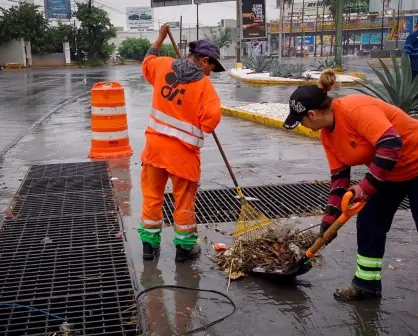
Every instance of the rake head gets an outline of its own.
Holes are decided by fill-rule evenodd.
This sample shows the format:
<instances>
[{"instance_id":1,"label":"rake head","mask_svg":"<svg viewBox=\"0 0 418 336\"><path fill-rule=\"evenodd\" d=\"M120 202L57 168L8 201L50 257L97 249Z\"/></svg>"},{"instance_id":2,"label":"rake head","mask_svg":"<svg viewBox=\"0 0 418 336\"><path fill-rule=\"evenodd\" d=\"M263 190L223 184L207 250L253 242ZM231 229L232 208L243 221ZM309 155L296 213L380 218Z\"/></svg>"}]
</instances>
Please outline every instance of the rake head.
<instances>
[{"instance_id":1,"label":"rake head","mask_svg":"<svg viewBox=\"0 0 418 336\"><path fill-rule=\"evenodd\" d=\"M256 209L249 203L246 200L242 202L240 215L237 221L233 235L233 245L239 240L249 241L260 238L270 231L276 224L275 222Z\"/></svg>"}]
</instances>

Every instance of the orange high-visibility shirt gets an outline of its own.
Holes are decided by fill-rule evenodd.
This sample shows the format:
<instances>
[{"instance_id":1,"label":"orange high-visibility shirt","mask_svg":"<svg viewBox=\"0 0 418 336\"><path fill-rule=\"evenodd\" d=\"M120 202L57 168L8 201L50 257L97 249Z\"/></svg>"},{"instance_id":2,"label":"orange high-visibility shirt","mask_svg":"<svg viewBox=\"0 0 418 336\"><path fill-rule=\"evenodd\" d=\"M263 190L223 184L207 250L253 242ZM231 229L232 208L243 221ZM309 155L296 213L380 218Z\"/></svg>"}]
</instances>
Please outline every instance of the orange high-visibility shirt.
<instances>
[{"instance_id":1,"label":"orange high-visibility shirt","mask_svg":"<svg viewBox=\"0 0 418 336\"><path fill-rule=\"evenodd\" d=\"M390 173L388 179L390 181L405 181L418 176L418 120L412 118L406 113L400 109L379 99L363 95L349 95L343 98L333 99L332 106L335 117L335 129L331 132L325 129L321 130L321 140L325 150L331 170L337 169L345 166L370 165L376 153L375 145L379 139L389 128L394 127L403 142L403 146L399 160L395 167Z\"/></svg>"},{"instance_id":2,"label":"orange high-visibility shirt","mask_svg":"<svg viewBox=\"0 0 418 336\"><path fill-rule=\"evenodd\" d=\"M148 55L142 65L143 75L154 88L152 103L152 108L149 118L149 125L146 130L146 144L141 156L142 162L159 168L163 168L172 174L196 182L200 180L200 149L203 145L205 137L214 131L221 119L221 109L220 100L209 78L205 76L199 80L186 83L178 83L172 65L175 59L168 57L158 57L154 55Z\"/></svg>"}]
</instances>

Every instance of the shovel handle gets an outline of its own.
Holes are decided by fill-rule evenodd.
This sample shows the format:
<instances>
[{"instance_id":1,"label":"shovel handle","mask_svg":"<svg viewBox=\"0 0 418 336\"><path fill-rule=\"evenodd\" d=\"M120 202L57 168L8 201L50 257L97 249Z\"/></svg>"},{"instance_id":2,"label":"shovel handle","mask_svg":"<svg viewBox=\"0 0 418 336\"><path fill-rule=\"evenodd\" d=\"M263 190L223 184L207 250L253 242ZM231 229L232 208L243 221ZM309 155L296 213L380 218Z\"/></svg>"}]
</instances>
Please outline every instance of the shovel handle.
<instances>
[{"instance_id":1,"label":"shovel handle","mask_svg":"<svg viewBox=\"0 0 418 336\"><path fill-rule=\"evenodd\" d=\"M341 205L343 213L340 216L324 233L322 237L317 239L313 245L306 251L305 259L312 258L319 249L329 241L338 231L350 218L358 213L363 209L367 202L359 202L354 204L350 206L350 202L354 196L352 192L346 192L343 197Z\"/></svg>"}]
</instances>

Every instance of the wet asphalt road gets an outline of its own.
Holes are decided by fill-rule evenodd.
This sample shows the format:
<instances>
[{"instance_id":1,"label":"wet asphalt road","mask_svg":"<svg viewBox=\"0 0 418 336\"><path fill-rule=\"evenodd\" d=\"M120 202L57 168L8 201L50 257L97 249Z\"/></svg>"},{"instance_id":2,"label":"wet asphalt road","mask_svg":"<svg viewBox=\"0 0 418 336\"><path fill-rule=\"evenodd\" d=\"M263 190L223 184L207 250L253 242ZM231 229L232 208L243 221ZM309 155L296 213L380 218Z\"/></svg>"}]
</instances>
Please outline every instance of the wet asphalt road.
<instances>
[{"instance_id":1,"label":"wet asphalt road","mask_svg":"<svg viewBox=\"0 0 418 336\"><path fill-rule=\"evenodd\" d=\"M175 266L171 228L164 228L162 253L158 261L142 265L141 248L136 230L140 214L141 195L139 188L139 157L144 141L143 135L150 106L151 89L141 77L139 67L126 66L95 69L40 70L0 73L0 85L4 94L0 98L0 124L1 130L0 153L13 145L0 159L0 210L5 211L7 206L31 164L86 161L90 145L90 123L89 96L82 96L72 102L72 98L80 96L87 92L95 82L103 80L117 80L125 87L129 122L129 132L134 154L130 159L109 160L121 209L128 238L128 256L135 268L140 289L161 284L176 284L225 292L227 286L226 275L217 269L209 258L203 255L197 262ZM354 222L347 223L336 241L322 252L324 257L321 265L291 284L274 284L261 279L248 278L231 284L228 294L238 306L237 312L227 320L198 335L353 335L418 335L418 293L416 259L418 236L409 212L398 212L389 236L384 268L384 297L381 302L351 304L336 302L332 297L333 288L349 282L355 269L356 240ZM217 132L242 186L271 184L328 178L327 163L320 144L314 140L232 118L224 117ZM180 291L156 292L147 296L147 325L154 335L176 335L228 313L231 307L219 296ZM213 80L224 105L235 106L242 103L263 101L286 102L294 87L254 87L237 82L224 74L216 76ZM202 151L202 189L224 188L233 186L214 143L210 137ZM229 237L203 225L199 227L201 239L206 236L209 241L229 243ZM318 222L318 218L301 219L301 228ZM220 223L219 227L229 232L233 229L232 223ZM36 128L30 129L50 112L54 112ZM343 89L335 94L349 92Z\"/></svg>"}]
</instances>

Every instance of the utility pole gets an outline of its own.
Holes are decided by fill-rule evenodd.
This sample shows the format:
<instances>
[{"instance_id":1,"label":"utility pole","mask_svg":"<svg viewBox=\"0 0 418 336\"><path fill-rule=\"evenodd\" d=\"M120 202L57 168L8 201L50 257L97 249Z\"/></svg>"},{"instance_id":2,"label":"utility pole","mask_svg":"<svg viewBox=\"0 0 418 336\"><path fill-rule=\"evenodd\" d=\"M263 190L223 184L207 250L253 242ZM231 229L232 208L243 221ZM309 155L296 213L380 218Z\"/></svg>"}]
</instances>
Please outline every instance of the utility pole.
<instances>
[{"instance_id":1,"label":"utility pole","mask_svg":"<svg viewBox=\"0 0 418 336\"><path fill-rule=\"evenodd\" d=\"M383 42L384 36L384 24L385 8L385 0L382 0L382 11L381 28L381 50L383 50L384 44L384 40Z\"/></svg>"},{"instance_id":2,"label":"utility pole","mask_svg":"<svg viewBox=\"0 0 418 336\"><path fill-rule=\"evenodd\" d=\"M183 54L183 49L184 49L187 47L183 46L185 47L183 48L182 29L182 16L180 16L180 37L179 41L180 49L181 53ZM184 55L181 56L185 57L184 56Z\"/></svg>"},{"instance_id":3,"label":"utility pole","mask_svg":"<svg viewBox=\"0 0 418 336\"><path fill-rule=\"evenodd\" d=\"M319 13L319 6L320 0L317 0L316 5L316 12L315 27L314 44L314 57L317 57L317 34L318 30L317 30L319 18L318 19Z\"/></svg>"},{"instance_id":4,"label":"utility pole","mask_svg":"<svg viewBox=\"0 0 418 336\"><path fill-rule=\"evenodd\" d=\"M241 63L241 17L242 2L241 0L237 0L236 3L236 23L237 29L236 33L237 37L237 43L236 45L237 51L236 50L237 66L240 62Z\"/></svg>"},{"instance_id":5,"label":"utility pole","mask_svg":"<svg viewBox=\"0 0 418 336\"><path fill-rule=\"evenodd\" d=\"M342 41L343 23L344 1L345 0L336 0L336 50L335 61L337 65L342 67L343 60L342 59Z\"/></svg>"},{"instance_id":6,"label":"utility pole","mask_svg":"<svg viewBox=\"0 0 418 336\"><path fill-rule=\"evenodd\" d=\"M279 26L279 49L278 53L279 63L281 63L282 59L282 49L283 31L283 25L284 11L285 1L283 0L278 0L279 5L280 9Z\"/></svg>"},{"instance_id":7,"label":"utility pole","mask_svg":"<svg viewBox=\"0 0 418 336\"><path fill-rule=\"evenodd\" d=\"M196 26L197 40L199 40L199 5L200 4L196 3L196 11L197 19Z\"/></svg>"}]
</instances>

